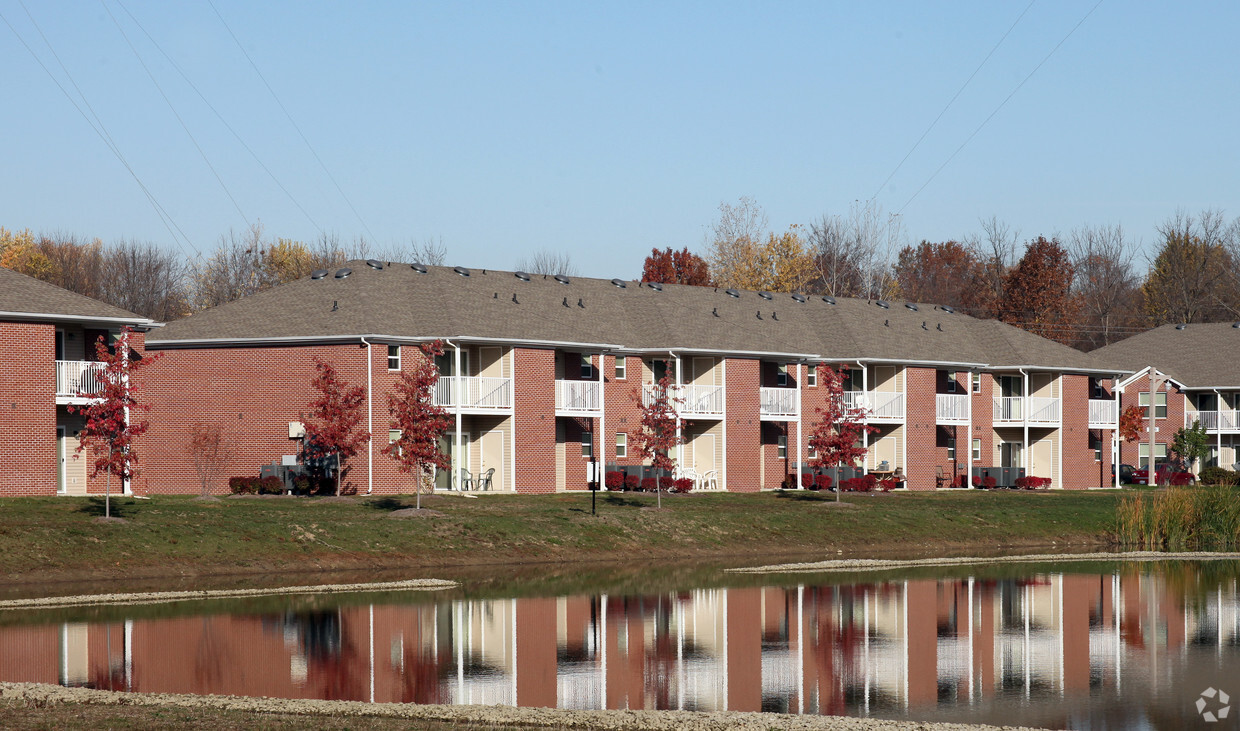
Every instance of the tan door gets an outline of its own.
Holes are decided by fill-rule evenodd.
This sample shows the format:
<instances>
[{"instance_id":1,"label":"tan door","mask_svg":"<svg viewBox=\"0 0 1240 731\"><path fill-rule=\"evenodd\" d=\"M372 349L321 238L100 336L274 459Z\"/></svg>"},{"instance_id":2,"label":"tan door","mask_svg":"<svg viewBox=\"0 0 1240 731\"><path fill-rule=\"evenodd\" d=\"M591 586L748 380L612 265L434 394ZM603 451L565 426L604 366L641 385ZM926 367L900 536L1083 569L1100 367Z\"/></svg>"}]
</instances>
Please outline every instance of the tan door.
<instances>
[{"instance_id":1,"label":"tan door","mask_svg":"<svg viewBox=\"0 0 1240 731\"><path fill-rule=\"evenodd\" d=\"M693 373L692 383L696 385L715 385L714 376L714 359L706 357L698 357L693 359L692 363Z\"/></svg>"},{"instance_id":2,"label":"tan door","mask_svg":"<svg viewBox=\"0 0 1240 731\"><path fill-rule=\"evenodd\" d=\"M57 427L57 437L56 441L57 447L57 494L63 494L66 492L66 465L67 455L66 432L65 427ZM63 334L58 330L57 335Z\"/></svg>"},{"instance_id":3,"label":"tan door","mask_svg":"<svg viewBox=\"0 0 1240 731\"><path fill-rule=\"evenodd\" d=\"M1026 476L1051 477L1053 465L1052 454L1053 445L1051 439L1047 438L1030 444L1030 466Z\"/></svg>"},{"instance_id":4,"label":"tan door","mask_svg":"<svg viewBox=\"0 0 1240 731\"><path fill-rule=\"evenodd\" d=\"M481 347L479 350L479 371L478 375L485 377L497 378L502 377L502 349L498 347Z\"/></svg>"},{"instance_id":5,"label":"tan door","mask_svg":"<svg viewBox=\"0 0 1240 731\"><path fill-rule=\"evenodd\" d=\"M715 464L715 434L706 433L697 435L692 442L693 452L693 467L699 475L704 475L709 471L716 469Z\"/></svg>"},{"instance_id":6,"label":"tan door","mask_svg":"<svg viewBox=\"0 0 1240 731\"><path fill-rule=\"evenodd\" d=\"M496 430L481 433L480 442L480 468L478 478L484 477L489 470L495 468L491 482L491 491L505 490L504 475L504 432Z\"/></svg>"},{"instance_id":7,"label":"tan door","mask_svg":"<svg viewBox=\"0 0 1240 731\"><path fill-rule=\"evenodd\" d=\"M884 392L894 392L897 390L896 385L896 368L892 366L876 366L874 369L874 382L869 384L870 390Z\"/></svg>"},{"instance_id":8,"label":"tan door","mask_svg":"<svg viewBox=\"0 0 1240 731\"><path fill-rule=\"evenodd\" d=\"M872 461L871 468L876 469L884 460L887 461L890 469L894 470L896 466L896 440L892 435L878 440L873 445L871 450L872 456Z\"/></svg>"}]
</instances>

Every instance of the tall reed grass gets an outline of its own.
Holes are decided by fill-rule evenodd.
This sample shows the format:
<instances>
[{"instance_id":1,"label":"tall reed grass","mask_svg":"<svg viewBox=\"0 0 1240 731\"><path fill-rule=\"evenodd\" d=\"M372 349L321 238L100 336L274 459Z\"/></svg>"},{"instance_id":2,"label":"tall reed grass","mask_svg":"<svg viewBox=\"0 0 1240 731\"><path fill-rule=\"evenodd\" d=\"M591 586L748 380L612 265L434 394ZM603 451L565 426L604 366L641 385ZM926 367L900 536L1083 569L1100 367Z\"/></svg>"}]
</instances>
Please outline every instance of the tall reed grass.
<instances>
[{"instance_id":1,"label":"tall reed grass","mask_svg":"<svg viewBox=\"0 0 1240 731\"><path fill-rule=\"evenodd\" d=\"M1148 550L1228 550L1240 548L1240 488L1233 486L1200 486L1196 487L1171 487L1157 493L1136 493L1121 497L1117 507L1116 531L1118 542L1125 547L1136 547Z\"/></svg>"}]
</instances>

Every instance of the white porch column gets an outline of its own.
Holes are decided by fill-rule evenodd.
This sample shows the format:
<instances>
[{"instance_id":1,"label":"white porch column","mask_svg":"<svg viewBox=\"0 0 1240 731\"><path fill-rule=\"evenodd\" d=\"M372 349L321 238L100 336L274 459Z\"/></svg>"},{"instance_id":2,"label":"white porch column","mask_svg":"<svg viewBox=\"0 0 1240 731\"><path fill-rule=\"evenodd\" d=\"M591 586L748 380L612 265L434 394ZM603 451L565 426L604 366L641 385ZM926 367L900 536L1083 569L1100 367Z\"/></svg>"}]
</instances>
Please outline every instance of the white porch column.
<instances>
[{"instance_id":1,"label":"white porch column","mask_svg":"<svg viewBox=\"0 0 1240 731\"><path fill-rule=\"evenodd\" d=\"M462 451L462 432L463 428L461 406L463 395L461 385L461 354L459 344L453 344L454 352L453 385L453 396L451 400L453 405L455 420L455 445L452 462L452 478L449 485L455 484L458 490L463 490L464 486L461 477L460 470L462 466L460 462Z\"/></svg>"},{"instance_id":2,"label":"white porch column","mask_svg":"<svg viewBox=\"0 0 1240 731\"><path fill-rule=\"evenodd\" d=\"M803 363L798 363L796 367L797 412L796 421L796 428L795 453L797 461L797 468L796 485L797 489L803 489L804 459L802 449L802 410L803 406L802 399L802 382L806 375L802 370Z\"/></svg>"}]
</instances>

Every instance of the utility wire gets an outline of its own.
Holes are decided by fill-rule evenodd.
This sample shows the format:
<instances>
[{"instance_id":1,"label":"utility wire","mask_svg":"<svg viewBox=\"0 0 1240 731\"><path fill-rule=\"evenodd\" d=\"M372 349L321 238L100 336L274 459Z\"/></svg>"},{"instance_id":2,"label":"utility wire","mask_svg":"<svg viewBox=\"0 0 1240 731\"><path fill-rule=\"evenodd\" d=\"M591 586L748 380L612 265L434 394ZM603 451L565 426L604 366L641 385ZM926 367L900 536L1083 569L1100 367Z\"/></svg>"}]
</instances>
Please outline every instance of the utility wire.
<instances>
[{"instance_id":1,"label":"utility wire","mask_svg":"<svg viewBox=\"0 0 1240 731\"><path fill-rule=\"evenodd\" d=\"M1036 2L1036 0L1030 0L1029 3L972 73L959 88L931 123L883 182L875 191L871 197L873 201L896 174L925 138L935 127L944 115L993 55Z\"/></svg>"},{"instance_id":2,"label":"utility wire","mask_svg":"<svg viewBox=\"0 0 1240 731\"><path fill-rule=\"evenodd\" d=\"M201 253L149 189L124 156L99 117L55 51L24 3L19 0L28 17L67 77L70 83L81 97L82 105L70 94L6 16L0 11L0 18L75 109L114 155L135 181L152 206L158 217L169 233L173 241L188 258L189 254L181 243L181 238L192 248L197 256L201 258ZM83 104L90 110L90 116L82 109Z\"/></svg>"},{"instance_id":3,"label":"utility wire","mask_svg":"<svg viewBox=\"0 0 1240 731\"><path fill-rule=\"evenodd\" d=\"M115 0L116 3L177 72L186 83L247 152L315 228L321 234L325 234L324 230L245 141L189 78L182 68L176 63L120 0Z\"/></svg>"},{"instance_id":4,"label":"utility wire","mask_svg":"<svg viewBox=\"0 0 1240 731\"><path fill-rule=\"evenodd\" d=\"M947 159L904 204L896 214L902 213L908 206L964 148L1034 75L1094 12L1102 4L1103 0L1098 0L1081 19L1051 50L1034 68L990 114L961 144Z\"/></svg>"},{"instance_id":5,"label":"utility wire","mask_svg":"<svg viewBox=\"0 0 1240 731\"><path fill-rule=\"evenodd\" d=\"M227 22L217 9L213 0L206 0L226 29L232 39L269 92L331 182L373 241L378 241L358 211L329 170L274 90L268 82Z\"/></svg>"},{"instance_id":6,"label":"utility wire","mask_svg":"<svg viewBox=\"0 0 1240 731\"><path fill-rule=\"evenodd\" d=\"M252 224L242 208L216 169L188 126L164 91L138 51L106 3L101 0L101 4L155 87L183 129L213 175L248 227L252 227Z\"/></svg>"}]
</instances>

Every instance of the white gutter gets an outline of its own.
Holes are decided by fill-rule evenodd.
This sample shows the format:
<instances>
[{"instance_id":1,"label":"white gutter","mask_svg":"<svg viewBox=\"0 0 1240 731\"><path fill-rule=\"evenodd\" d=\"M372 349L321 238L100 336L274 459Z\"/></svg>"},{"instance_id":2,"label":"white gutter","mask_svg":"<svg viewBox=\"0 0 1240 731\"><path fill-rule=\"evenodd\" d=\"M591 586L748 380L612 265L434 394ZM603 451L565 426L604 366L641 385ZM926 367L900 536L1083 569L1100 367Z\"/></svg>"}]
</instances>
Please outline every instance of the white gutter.
<instances>
[{"instance_id":1,"label":"white gutter","mask_svg":"<svg viewBox=\"0 0 1240 731\"><path fill-rule=\"evenodd\" d=\"M366 346L367 362L367 389L368 435L367 449L368 459L368 480L367 495L372 494L373 490L373 389L372 377L373 373L371 345L364 337L360 340Z\"/></svg>"},{"instance_id":2,"label":"white gutter","mask_svg":"<svg viewBox=\"0 0 1240 731\"><path fill-rule=\"evenodd\" d=\"M1031 472L1029 466L1029 432L1028 419L1029 379L1029 375L1023 367L1016 370L1023 376L1022 395L1022 407L1021 407L1023 430L1023 444L1021 465L1025 470L1025 477L1031 477Z\"/></svg>"},{"instance_id":3,"label":"white gutter","mask_svg":"<svg viewBox=\"0 0 1240 731\"><path fill-rule=\"evenodd\" d=\"M892 358L859 358L855 357L843 358L829 358L821 356L813 356L824 363L841 362L854 362L860 364L866 363L877 364L896 364L910 366L918 366L941 367L958 366L982 370L991 369L990 364L949 361L915 360Z\"/></svg>"},{"instance_id":4,"label":"white gutter","mask_svg":"<svg viewBox=\"0 0 1240 731\"><path fill-rule=\"evenodd\" d=\"M377 342L397 344L416 344L429 342L454 340L460 343L499 343L511 345L526 345L563 348L572 348L609 351L622 350L622 346L613 344L570 342L465 336L404 336L370 333L364 334L308 336L277 336L254 338L211 338L152 340L151 345L161 347L190 347L198 345L220 345L233 344L241 346L255 346L277 344L308 344L350 342L367 339Z\"/></svg>"},{"instance_id":5,"label":"white gutter","mask_svg":"<svg viewBox=\"0 0 1240 731\"><path fill-rule=\"evenodd\" d=\"M454 404L453 408L455 421L455 446L452 458L452 470L448 484L450 490L452 485L457 485L457 490L464 493L464 486L461 480L459 461L462 449L462 417L460 400L462 396L460 378L461 362L459 345L454 343L450 339L444 338L443 341L454 348L453 398Z\"/></svg>"},{"instance_id":6,"label":"white gutter","mask_svg":"<svg viewBox=\"0 0 1240 731\"><path fill-rule=\"evenodd\" d=\"M722 349L711 349L680 347L646 348L623 348L617 345L616 348L626 352L650 354L668 353L673 355L677 353L698 353L718 355L760 356L793 359L821 359L821 355L813 354L759 351L749 351Z\"/></svg>"},{"instance_id":7,"label":"white gutter","mask_svg":"<svg viewBox=\"0 0 1240 731\"><path fill-rule=\"evenodd\" d=\"M158 322L147 318L133 318L75 315L52 313L17 312L7 311L0 311L0 319L9 320L50 320L76 322L96 322L110 324L129 324L138 327L163 327L165 323Z\"/></svg>"}]
</instances>

